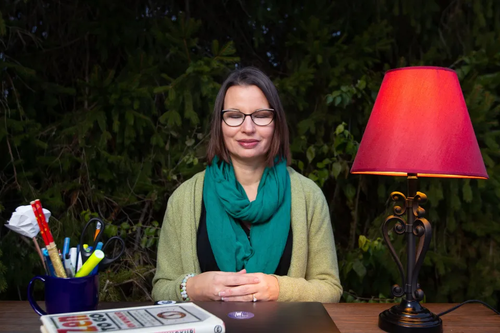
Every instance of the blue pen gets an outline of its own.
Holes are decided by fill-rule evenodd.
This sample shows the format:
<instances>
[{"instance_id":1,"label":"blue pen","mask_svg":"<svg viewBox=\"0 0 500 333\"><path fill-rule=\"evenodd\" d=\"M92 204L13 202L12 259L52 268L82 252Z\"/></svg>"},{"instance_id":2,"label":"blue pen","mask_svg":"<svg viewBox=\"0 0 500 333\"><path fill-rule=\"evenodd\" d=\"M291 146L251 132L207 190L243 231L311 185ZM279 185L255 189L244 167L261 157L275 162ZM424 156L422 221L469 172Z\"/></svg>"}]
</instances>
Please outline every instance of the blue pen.
<instances>
[{"instance_id":1,"label":"blue pen","mask_svg":"<svg viewBox=\"0 0 500 333\"><path fill-rule=\"evenodd\" d=\"M44 259L46 262L47 267L49 272L49 275L53 277L56 277L55 271L52 263L49 256L48 250L45 248L43 248L42 251L44 258Z\"/></svg>"},{"instance_id":2,"label":"blue pen","mask_svg":"<svg viewBox=\"0 0 500 333\"><path fill-rule=\"evenodd\" d=\"M65 237L64 242L62 254L62 262L65 269L67 271L69 267L65 267L67 266L67 261L69 258L70 239L69 237Z\"/></svg>"},{"instance_id":3,"label":"blue pen","mask_svg":"<svg viewBox=\"0 0 500 333\"><path fill-rule=\"evenodd\" d=\"M75 271L70 251L70 238L66 237L64 241L63 252L63 257L62 259L65 270L68 277L74 277Z\"/></svg>"},{"instance_id":4,"label":"blue pen","mask_svg":"<svg viewBox=\"0 0 500 333\"><path fill-rule=\"evenodd\" d=\"M103 246L103 243L102 242L98 242L96 245L96 250L101 250ZM98 264L91 273L90 275L97 275L98 273Z\"/></svg>"}]
</instances>

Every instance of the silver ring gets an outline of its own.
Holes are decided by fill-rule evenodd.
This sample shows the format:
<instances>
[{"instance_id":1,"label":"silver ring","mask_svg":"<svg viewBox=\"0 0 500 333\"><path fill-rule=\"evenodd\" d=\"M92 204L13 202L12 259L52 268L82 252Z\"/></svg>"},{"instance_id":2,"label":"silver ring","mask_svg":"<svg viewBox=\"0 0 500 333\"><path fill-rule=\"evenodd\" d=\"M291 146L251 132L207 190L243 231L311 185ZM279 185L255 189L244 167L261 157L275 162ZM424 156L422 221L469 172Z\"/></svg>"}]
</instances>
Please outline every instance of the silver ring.
<instances>
[{"instance_id":1,"label":"silver ring","mask_svg":"<svg viewBox=\"0 0 500 333\"><path fill-rule=\"evenodd\" d=\"M252 294L252 302L257 302L257 297L256 299L255 294Z\"/></svg>"}]
</instances>

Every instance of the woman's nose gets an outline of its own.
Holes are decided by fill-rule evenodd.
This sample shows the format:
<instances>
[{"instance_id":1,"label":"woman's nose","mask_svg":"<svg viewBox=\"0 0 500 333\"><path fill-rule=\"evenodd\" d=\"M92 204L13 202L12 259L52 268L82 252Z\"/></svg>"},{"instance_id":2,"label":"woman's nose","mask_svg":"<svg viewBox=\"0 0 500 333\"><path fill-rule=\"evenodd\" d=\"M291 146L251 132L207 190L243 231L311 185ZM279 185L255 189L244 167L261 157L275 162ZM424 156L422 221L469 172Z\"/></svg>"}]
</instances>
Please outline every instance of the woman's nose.
<instances>
[{"instance_id":1,"label":"woman's nose","mask_svg":"<svg viewBox=\"0 0 500 333\"><path fill-rule=\"evenodd\" d=\"M241 126L241 130L246 133L251 133L255 132L255 125L253 121L250 116L246 116L243 123Z\"/></svg>"}]
</instances>

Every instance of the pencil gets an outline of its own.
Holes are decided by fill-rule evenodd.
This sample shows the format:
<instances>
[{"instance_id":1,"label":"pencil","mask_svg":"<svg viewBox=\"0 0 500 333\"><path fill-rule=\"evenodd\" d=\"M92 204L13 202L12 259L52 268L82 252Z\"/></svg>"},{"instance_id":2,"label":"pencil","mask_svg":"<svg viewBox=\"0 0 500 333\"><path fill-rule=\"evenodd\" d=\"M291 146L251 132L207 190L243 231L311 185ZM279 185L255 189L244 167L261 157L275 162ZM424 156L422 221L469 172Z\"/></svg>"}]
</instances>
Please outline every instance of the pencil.
<instances>
[{"instance_id":1,"label":"pencil","mask_svg":"<svg viewBox=\"0 0 500 333\"><path fill-rule=\"evenodd\" d=\"M96 229L94 236L94 241L95 241L100 232L101 227L101 223L99 222L97 222Z\"/></svg>"},{"instance_id":2,"label":"pencil","mask_svg":"<svg viewBox=\"0 0 500 333\"><path fill-rule=\"evenodd\" d=\"M42 264L47 275L48 275L48 271L40 248L35 236L32 239L33 241L38 254L39 254L40 258L42 262Z\"/></svg>"}]
</instances>

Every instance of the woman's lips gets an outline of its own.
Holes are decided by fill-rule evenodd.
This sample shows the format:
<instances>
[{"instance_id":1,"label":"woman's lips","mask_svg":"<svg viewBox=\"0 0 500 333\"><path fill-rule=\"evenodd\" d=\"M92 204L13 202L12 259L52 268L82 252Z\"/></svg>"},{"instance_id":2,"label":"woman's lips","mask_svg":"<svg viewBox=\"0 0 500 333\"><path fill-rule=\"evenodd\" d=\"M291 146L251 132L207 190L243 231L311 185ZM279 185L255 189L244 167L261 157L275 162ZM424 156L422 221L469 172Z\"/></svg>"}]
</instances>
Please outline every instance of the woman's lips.
<instances>
[{"instance_id":1,"label":"woman's lips","mask_svg":"<svg viewBox=\"0 0 500 333\"><path fill-rule=\"evenodd\" d=\"M237 141L242 147L248 149L253 148L260 142L257 140L237 140Z\"/></svg>"}]
</instances>

